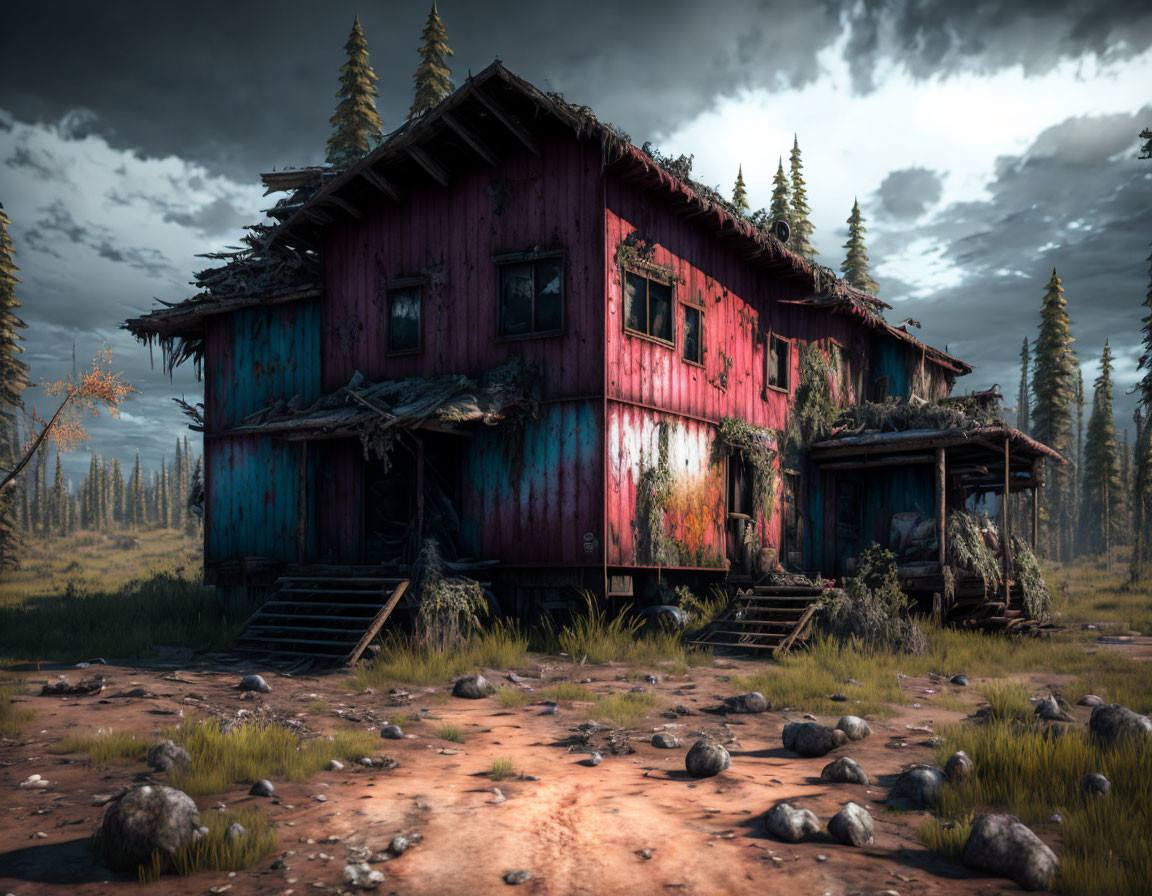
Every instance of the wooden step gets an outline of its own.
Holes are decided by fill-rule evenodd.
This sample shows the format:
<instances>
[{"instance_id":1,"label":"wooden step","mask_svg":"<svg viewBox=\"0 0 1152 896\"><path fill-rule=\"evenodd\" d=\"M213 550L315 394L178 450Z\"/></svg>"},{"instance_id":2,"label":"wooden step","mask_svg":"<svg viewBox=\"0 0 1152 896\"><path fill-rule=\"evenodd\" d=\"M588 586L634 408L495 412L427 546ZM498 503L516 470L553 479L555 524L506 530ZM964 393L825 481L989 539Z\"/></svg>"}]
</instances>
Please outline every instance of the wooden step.
<instances>
[{"instance_id":1,"label":"wooden step","mask_svg":"<svg viewBox=\"0 0 1152 896\"><path fill-rule=\"evenodd\" d=\"M726 635L736 637L744 637L755 636L759 641L775 639L779 639L781 635L774 633L757 633L742 631L735 631L719 629L712 632L716 635Z\"/></svg>"},{"instance_id":2,"label":"wooden step","mask_svg":"<svg viewBox=\"0 0 1152 896\"><path fill-rule=\"evenodd\" d=\"M724 642L692 641L691 644L699 646L712 647L722 647L743 649L750 650L775 650L774 646L755 643L734 643Z\"/></svg>"},{"instance_id":3,"label":"wooden step","mask_svg":"<svg viewBox=\"0 0 1152 896\"><path fill-rule=\"evenodd\" d=\"M752 592L758 595L772 596L779 595L790 595L819 596L823 593L822 589L816 588L809 586L782 586L758 585L753 587Z\"/></svg>"}]
</instances>

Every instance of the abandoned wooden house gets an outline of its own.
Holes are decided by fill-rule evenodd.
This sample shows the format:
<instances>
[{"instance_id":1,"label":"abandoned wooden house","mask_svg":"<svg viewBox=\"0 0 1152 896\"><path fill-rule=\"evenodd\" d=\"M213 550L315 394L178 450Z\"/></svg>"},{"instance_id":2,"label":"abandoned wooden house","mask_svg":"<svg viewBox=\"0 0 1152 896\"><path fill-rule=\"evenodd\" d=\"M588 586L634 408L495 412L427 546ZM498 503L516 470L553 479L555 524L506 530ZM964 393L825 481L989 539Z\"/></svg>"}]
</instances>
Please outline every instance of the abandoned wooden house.
<instances>
[{"instance_id":1,"label":"abandoned wooden house","mask_svg":"<svg viewBox=\"0 0 1152 896\"><path fill-rule=\"evenodd\" d=\"M850 573L854 555L875 540L916 566L915 587L944 592L942 532L946 508L959 509L973 492L1034 488L1045 447L1004 426L848 435L800 445L794 411L805 387L802 358L807 351L824 375L817 387L834 405L895 398L938 402L971 367L884 320L885 304L792 252L776 236L582 108L540 91L495 63L345 171L311 168L265 174L269 192L285 191L270 224L251 228L245 248L199 276L200 295L125 323L140 339L160 339L168 364L197 363L204 380L205 574L223 590L278 584L288 594L367 592L372 601L406 575L423 541L434 536L449 561L496 561L482 573L503 612L524 616L590 592L602 599L654 604L667 586L755 585L775 567L832 577ZM792 597L803 612L820 589L797 587ZM298 650L300 637L285 636L269 623L270 638ZM984 615L1005 619L1010 600L1001 600Z\"/></svg>"}]
</instances>

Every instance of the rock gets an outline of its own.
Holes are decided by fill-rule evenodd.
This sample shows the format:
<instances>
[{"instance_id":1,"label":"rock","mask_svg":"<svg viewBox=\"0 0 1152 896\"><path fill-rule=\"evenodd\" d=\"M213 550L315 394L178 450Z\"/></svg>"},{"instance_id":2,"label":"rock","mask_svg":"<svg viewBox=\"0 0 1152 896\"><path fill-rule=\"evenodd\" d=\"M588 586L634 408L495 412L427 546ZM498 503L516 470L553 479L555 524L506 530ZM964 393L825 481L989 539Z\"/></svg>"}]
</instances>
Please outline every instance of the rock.
<instances>
[{"instance_id":1,"label":"rock","mask_svg":"<svg viewBox=\"0 0 1152 896\"><path fill-rule=\"evenodd\" d=\"M846 757L840 757L823 768L820 776L822 780L837 783L848 783L866 785L870 783L868 775L853 759Z\"/></svg>"},{"instance_id":2,"label":"rock","mask_svg":"<svg viewBox=\"0 0 1152 896\"><path fill-rule=\"evenodd\" d=\"M374 765L373 759L370 757L364 757L357 761L361 766L369 768L373 767Z\"/></svg>"},{"instance_id":3,"label":"rock","mask_svg":"<svg viewBox=\"0 0 1152 896\"><path fill-rule=\"evenodd\" d=\"M247 831L245 827L239 823L233 823L228 827L226 834L229 840L238 840L247 835Z\"/></svg>"},{"instance_id":4,"label":"rock","mask_svg":"<svg viewBox=\"0 0 1152 896\"><path fill-rule=\"evenodd\" d=\"M365 863L345 865L343 869L343 879L348 885L362 889L376 889L384 880L384 876L381 872L373 870Z\"/></svg>"},{"instance_id":5,"label":"rock","mask_svg":"<svg viewBox=\"0 0 1152 896\"><path fill-rule=\"evenodd\" d=\"M695 778L712 777L728 769L731 763L730 756L726 748L712 739L703 739L696 742L687 753L685 763L688 774Z\"/></svg>"},{"instance_id":6,"label":"rock","mask_svg":"<svg viewBox=\"0 0 1152 896\"><path fill-rule=\"evenodd\" d=\"M152 769L163 772L167 772L177 765L183 765L191 762L190 754L182 747L177 745L169 739L155 745L147 752L147 763Z\"/></svg>"},{"instance_id":7,"label":"rock","mask_svg":"<svg viewBox=\"0 0 1152 896\"><path fill-rule=\"evenodd\" d=\"M749 693L725 699L724 704L725 712L737 714L743 713L750 714L767 712L770 707L768 702L762 693L756 692Z\"/></svg>"},{"instance_id":8,"label":"rock","mask_svg":"<svg viewBox=\"0 0 1152 896\"><path fill-rule=\"evenodd\" d=\"M873 820L867 810L853 802L849 802L830 820L827 827L830 834L840 843L860 847L870 844L874 839L874 831Z\"/></svg>"},{"instance_id":9,"label":"rock","mask_svg":"<svg viewBox=\"0 0 1152 896\"><path fill-rule=\"evenodd\" d=\"M264 797L272 797L276 791L271 781L265 779L261 779L252 785L249 792L250 795Z\"/></svg>"},{"instance_id":10,"label":"rock","mask_svg":"<svg viewBox=\"0 0 1152 896\"><path fill-rule=\"evenodd\" d=\"M912 808L931 808L937 803L945 780L944 772L937 768L926 766L914 766L898 776L889 793L888 799L889 803L903 803Z\"/></svg>"},{"instance_id":11,"label":"rock","mask_svg":"<svg viewBox=\"0 0 1152 896\"><path fill-rule=\"evenodd\" d=\"M829 699L834 702L848 702L848 696L842 693L836 693L831 695L830 695Z\"/></svg>"},{"instance_id":12,"label":"rock","mask_svg":"<svg viewBox=\"0 0 1152 896\"><path fill-rule=\"evenodd\" d=\"M1050 888L1059 869L1059 861L1054 853L1026 826L1013 816L1005 814L992 814L979 817L974 823L962 853L962 861L968 867L994 874L1008 877L1027 890L1045 890Z\"/></svg>"},{"instance_id":13,"label":"rock","mask_svg":"<svg viewBox=\"0 0 1152 896\"><path fill-rule=\"evenodd\" d=\"M663 732L653 735L651 742L652 746L663 749L674 749L679 747L680 743L679 739L670 733Z\"/></svg>"},{"instance_id":14,"label":"rock","mask_svg":"<svg viewBox=\"0 0 1152 896\"><path fill-rule=\"evenodd\" d=\"M102 824L102 838L109 867L117 871L134 871L140 863L149 862L154 851L170 856L194 839L199 825L199 813L193 800L183 792L164 785L142 785L129 790L106 809Z\"/></svg>"},{"instance_id":15,"label":"rock","mask_svg":"<svg viewBox=\"0 0 1152 896\"><path fill-rule=\"evenodd\" d=\"M861 718L854 716L844 716L839 719L836 728L844 732L847 736L849 740L856 741L868 737L872 733L869 725Z\"/></svg>"},{"instance_id":16,"label":"rock","mask_svg":"<svg viewBox=\"0 0 1152 896\"><path fill-rule=\"evenodd\" d=\"M949 680L952 684L962 687L968 687L970 683L967 675L962 673L951 676Z\"/></svg>"},{"instance_id":17,"label":"rock","mask_svg":"<svg viewBox=\"0 0 1152 896\"><path fill-rule=\"evenodd\" d=\"M787 842L797 843L807 835L820 831L819 819L809 810L795 808L786 802L781 802L768 811L764 818L764 826L768 833Z\"/></svg>"},{"instance_id":18,"label":"rock","mask_svg":"<svg viewBox=\"0 0 1152 896\"><path fill-rule=\"evenodd\" d=\"M402 836L396 836L390 842L387 851L393 856L397 857L403 854L411 845L408 839Z\"/></svg>"},{"instance_id":19,"label":"rock","mask_svg":"<svg viewBox=\"0 0 1152 896\"><path fill-rule=\"evenodd\" d=\"M1080 792L1086 796L1095 797L1102 797L1108 793L1110 789L1110 782L1104 775L1097 773L1088 773L1081 778L1079 786Z\"/></svg>"},{"instance_id":20,"label":"rock","mask_svg":"<svg viewBox=\"0 0 1152 896\"><path fill-rule=\"evenodd\" d=\"M1045 720L1066 722L1069 721L1075 721L1073 717L1061 707L1059 702L1055 696L1050 695L1040 700L1034 708L1034 712L1037 717Z\"/></svg>"},{"instance_id":21,"label":"rock","mask_svg":"<svg viewBox=\"0 0 1152 896\"><path fill-rule=\"evenodd\" d=\"M503 876L505 883L509 885L517 885L525 883L533 877L532 871L521 869L520 870L510 871Z\"/></svg>"},{"instance_id":22,"label":"rock","mask_svg":"<svg viewBox=\"0 0 1152 896\"><path fill-rule=\"evenodd\" d=\"M387 724L382 727L380 731L380 736L385 739L391 739L398 740L404 738L404 734L400 726L393 724Z\"/></svg>"},{"instance_id":23,"label":"rock","mask_svg":"<svg viewBox=\"0 0 1152 896\"><path fill-rule=\"evenodd\" d=\"M249 691L263 693L268 693L272 690L262 676L254 674L243 676L239 686L240 691Z\"/></svg>"},{"instance_id":24,"label":"rock","mask_svg":"<svg viewBox=\"0 0 1152 896\"><path fill-rule=\"evenodd\" d=\"M340 761L336 759L331 759L327 766L327 770L332 771L340 771L344 769L344 764Z\"/></svg>"},{"instance_id":25,"label":"rock","mask_svg":"<svg viewBox=\"0 0 1152 896\"><path fill-rule=\"evenodd\" d=\"M1089 727L1094 736L1105 745L1110 747L1123 737L1152 737L1152 722L1144 716L1138 714L1119 704L1104 704L1094 708L1089 721Z\"/></svg>"},{"instance_id":26,"label":"rock","mask_svg":"<svg viewBox=\"0 0 1152 896\"><path fill-rule=\"evenodd\" d=\"M506 798L498 786L492 789L493 796L492 803L499 804L505 802Z\"/></svg>"},{"instance_id":27,"label":"rock","mask_svg":"<svg viewBox=\"0 0 1152 896\"><path fill-rule=\"evenodd\" d=\"M946 778L950 781L957 782L972 777L975 773L974 763L964 751L957 751L950 756L945 765L944 772Z\"/></svg>"},{"instance_id":28,"label":"rock","mask_svg":"<svg viewBox=\"0 0 1152 896\"><path fill-rule=\"evenodd\" d=\"M654 851L650 848L644 848L636 851L636 855L645 860L650 860L652 857Z\"/></svg>"},{"instance_id":29,"label":"rock","mask_svg":"<svg viewBox=\"0 0 1152 896\"><path fill-rule=\"evenodd\" d=\"M813 721L803 723L790 723L783 728L782 737L784 747L802 756L815 757L824 755L834 749L847 743L849 739L845 732L837 728L829 728Z\"/></svg>"},{"instance_id":30,"label":"rock","mask_svg":"<svg viewBox=\"0 0 1152 896\"><path fill-rule=\"evenodd\" d=\"M669 605L657 605L644 608L641 612L646 625L659 631L668 632L678 632L684 630L688 623L688 617L680 607Z\"/></svg>"},{"instance_id":31,"label":"rock","mask_svg":"<svg viewBox=\"0 0 1152 896\"><path fill-rule=\"evenodd\" d=\"M462 677L453 684L452 696L468 699L481 699L494 693L495 689L483 676L478 673L468 676Z\"/></svg>"},{"instance_id":32,"label":"rock","mask_svg":"<svg viewBox=\"0 0 1152 896\"><path fill-rule=\"evenodd\" d=\"M660 683L660 679L657 675L649 673L645 676L645 680L648 684L652 685L656 685Z\"/></svg>"},{"instance_id":33,"label":"rock","mask_svg":"<svg viewBox=\"0 0 1152 896\"><path fill-rule=\"evenodd\" d=\"M1094 707L1104 705L1103 699L1096 695L1092 694L1085 694L1077 701L1077 705Z\"/></svg>"}]
</instances>

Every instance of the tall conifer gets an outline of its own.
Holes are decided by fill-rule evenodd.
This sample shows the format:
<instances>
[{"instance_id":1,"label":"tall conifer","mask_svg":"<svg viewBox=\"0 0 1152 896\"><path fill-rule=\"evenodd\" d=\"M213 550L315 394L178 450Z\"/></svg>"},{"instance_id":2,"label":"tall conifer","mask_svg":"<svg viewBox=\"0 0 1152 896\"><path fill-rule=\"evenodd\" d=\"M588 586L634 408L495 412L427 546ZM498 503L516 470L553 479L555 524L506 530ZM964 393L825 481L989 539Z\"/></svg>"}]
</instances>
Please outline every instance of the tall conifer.
<instances>
[{"instance_id":1,"label":"tall conifer","mask_svg":"<svg viewBox=\"0 0 1152 896\"><path fill-rule=\"evenodd\" d=\"M1020 354L1021 364L1021 370L1017 404L1017 428L1022 432L1028 435L1030 426L1030 400L1029 377L1029 341L1025 336Z\"/></svg>"},{"instance_id":2,"label":"tall conifer","mask_svg":"<svg viewBox=\"0 0 1152 896\"><path fill-rule=\"evenodd\" d=\"M790 223L791 213L790 205L791 199L791 192L788 180L783 168L782 157L778 161L778 169L773 180L773 190L770 207L770 216L773 221L782 220Z\"/></svg>"},{"instance_id":3,"label":"tall conifer","mask_svg":"<svg viewBox=\"0 0 1152 896\"><path fill-rule=\"evenodd\" d=\"M789 242L796 252L811 260L818 254L811 243L813 227L809 219L810 209L807 201L801 153L798 143L798 137L794 136L794 145L790 156L791 172L791 194L789 219L792 231Z\"/></svg>"},{"instance_id":4,"label":"tall conifer","mask_svg":"<svg viewBox=\"0 0 1152 896\"><path fill-rule=\"evenodd\" d=\"M866 231L857 199L854 204L848 220L848 240L844 247L848 251L841 268L845 280L854 286L873 295L878 292L878 284L870 277L869 258L864 239Z\"/></svg>"},{"instance_id":5,"label":"tall conifer","mask_svg":"<svg viewBox=\"0 0 1152 896\"><path fill-rule=\"evenodd\" d=\"M454 89L446 58L455 54L448 46L446 32L434 1L421 36L424 42L418 51L421 60L413 77L415 88L415 97L409 112L410 118L424 113L434 107Z\"/></svg>"},{"instance_id":6,"label":"tall conifer","mask_svg":"<svg viewBox=\"0 0 1152 896\"><path fill-rule=\"evenodd\" d=\"M376 84L378 80L371 65L366 40L357 15L345 48L348 60L340 69L340 89L337 94L340 102L330 121L334 130L327 142L327 162L337 166L348 166L375 148L382 138L382 124L376 108L375 99L378 95Z\"/></svg>"},{"instance_id":7,"label":"tall conifer","mask_svg":"<svg viewBox=\"0 0 1152 896\"><path fill-rule=\"evenodd\" d=\"M1084 488L1081 516L1084 521L1085 548L1092 553L1099 553L1118 544L1122 529L1124 488L1121 474L1113 411L1112 357L1109 343L1106 339L1101 362L1101 372L1095 383L1095 389L1084 451Z\"/></svg>"},{"instance_id":8,"label":"tall conifer","mask_svg":"<svg viewBox=\"0 0 1152 896\"><path fill-rule=\"evenodd\" d=\"M127 521L125 513L125 486L119 460L118 458L114 458L112 463L111 480L111 513L113 521L121 526L126 525Z\"/></svg>"},{"instance_id":9,"label":"tall conifer","mask_svg":"<svg viewBox=\"0 0 1152 896\"><path fill-rule=\"evenodd\" d=\"M16 313L21 304L16 298L17 268L13 260L13 245L8 232L9 221L0 203L0 468L11 469L16 465L19 448L17 414L23 407L22 393L29 383L27 365L20 359L23 349L20 331L26 326ZM18 565L22 542L20 527L20 507L23 497L11 488L0 492L0 569L13 568Z\"/></svg>"},{"instance_id":10,"label":"tall conifer","mask_svg":"<svg viewBox=\"0 0 1152 896\"><path fill-rule=\"evenodd\" d=\"M57 535L65 536L69 530L69 516L70 504L66 481L62 470L61 457L57 451L55 476L52 494L53 520L53 529Z\"/></svg>"},{"instance_id":11,"label":"tall conifer","mask_svg":"<svg viewBox=\"0 0 1152 896\"><path fill-rule=\"evenodd\" d=\"M738 175L734 185L732 203L741 212L746 213L750 210L747 198L746 188L742 173L742 164L738 169Z\"/></svg>"}]
</instances>

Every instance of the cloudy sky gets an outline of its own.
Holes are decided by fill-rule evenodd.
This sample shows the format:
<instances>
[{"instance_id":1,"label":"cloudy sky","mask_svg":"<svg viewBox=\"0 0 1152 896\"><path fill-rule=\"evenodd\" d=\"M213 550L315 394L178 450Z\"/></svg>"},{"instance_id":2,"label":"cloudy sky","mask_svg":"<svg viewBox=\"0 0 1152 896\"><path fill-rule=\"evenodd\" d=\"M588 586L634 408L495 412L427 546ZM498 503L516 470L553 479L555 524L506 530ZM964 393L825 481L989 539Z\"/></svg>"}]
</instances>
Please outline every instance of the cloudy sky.
<instances>
[{"instance_id":1,"label":"cloudy sky","mask_svg":"<svg viewBox=\"0 0 1152 896\"><path fill-rule=\"evenodd\" d=\"M1095 378L1105 337L1117 356L1117 425L1130 428L1140 323L1152 233L1152 161L1138 161L1138 132L1152 125L1152 5L1124 0L831 0L805 5L789 0L732 0L725 4L597 0L552 5L538 0L481 4L441 0L456 82L500 57L511 70L594 110L641 142L695 156L694 177L728 191L742 163L753 207L767 204L777 159L800 137L820 262L839 269L852 200L858 197L867 221L873 271L897 321L908 315L923 323L922 337L976 364L962 389L999 385L1014 405L1020 342L1034 335L1042 293L1053 266L1062 275L1086 381ZM0 199L9 214L21 272L27 351L34 380L55 379L70 370L73 344L81 364L105 344L140 391L118 421L92 424L92 449L130 464L137 450L152 467L185 430L172 396L200 397L190 370L169 379L117 325L155 302L188 297L191 274L206 263L195 254L229 245L262 212L259 171L322 161L347 31L358 10L380 82L380 111L388 130L400 124L411 101L411 79L426 3L378 1L369 5L306 2L169 4L64 0L52 4L16 3L5 12L6 46L0 56ZM74 483L88 469L85 452L66 460Z\"/></svg>"}]
</instances>

